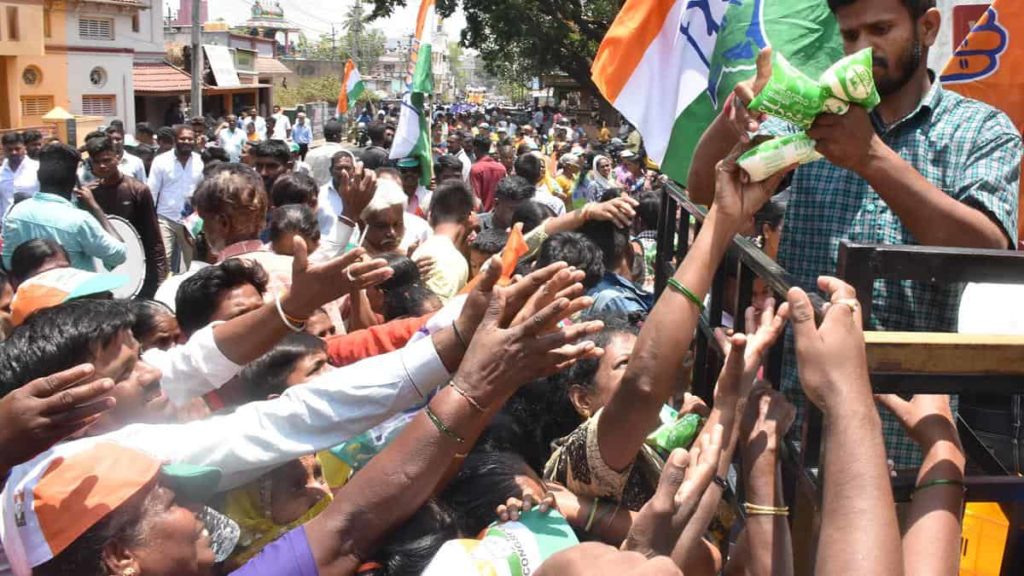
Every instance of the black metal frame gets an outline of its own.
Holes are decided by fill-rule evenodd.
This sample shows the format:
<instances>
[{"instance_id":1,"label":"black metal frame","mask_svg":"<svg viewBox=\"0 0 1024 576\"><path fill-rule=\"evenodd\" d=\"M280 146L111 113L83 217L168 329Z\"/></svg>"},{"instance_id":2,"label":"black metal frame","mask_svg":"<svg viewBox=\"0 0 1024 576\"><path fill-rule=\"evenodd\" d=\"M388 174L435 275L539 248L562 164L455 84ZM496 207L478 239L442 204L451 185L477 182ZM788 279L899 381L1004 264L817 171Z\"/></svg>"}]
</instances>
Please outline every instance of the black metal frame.
<instances>
[{"instance_id":1,"label":"black metal frame","mask_svg":"<svg viewBox=\"0 0 1024 576\"><path fill-rule=\"evenodd\" d=\"M1024 283L1024 253L1011 251L963 249L897 245L863 245L844 242L839 249L837 275L856 289L865 319L871 314L873 286L876 280L909 280L947 284L971 281L980 282ZM698 232L707 211L690 201L685 192L672 182L663 189L657 241L655 291L660 295L675 264L682 261L689 249L691 216ZM1010 519L1024 517L1024 479L1007 475L1007 471L984 446L962 419L958 419L958 426L968 459L984 471L985 476L967 476L966 500L1010 503ZM923 392L955 394L964 391L1024 394L1024 377L948 375L872 374L872 385L875 391L908 393ZM713 388L723 359L711 329L721 323L726 272L723 266L718 269L712 286L707 315L700 320L697 335L692 391L711 405ZM729 249L737 261L738 290L734 310L743 310L750 304L754 277L763 280L779 300L796 283L787 272L747 239L737 236ZM791 497L798 484L811 488L820 499L821 413L808 402L804 432L799 444L788 442L784 461L787 499ZM781 338L769 353L766 369L769 380L778 387L781 383L783 342ZM1008 546L1003 560L1004 575L1024 563L1024 546ZM913 478L900 477L893 481L897 501L908 501ZM812 305L819 322L823 314L823 299L811 294ZM735 329L743 329L743 313L735 314ZM1011 524L1011 542L1024 543L1019 531L1015 538Z\"/></svg>"}]
</instances>

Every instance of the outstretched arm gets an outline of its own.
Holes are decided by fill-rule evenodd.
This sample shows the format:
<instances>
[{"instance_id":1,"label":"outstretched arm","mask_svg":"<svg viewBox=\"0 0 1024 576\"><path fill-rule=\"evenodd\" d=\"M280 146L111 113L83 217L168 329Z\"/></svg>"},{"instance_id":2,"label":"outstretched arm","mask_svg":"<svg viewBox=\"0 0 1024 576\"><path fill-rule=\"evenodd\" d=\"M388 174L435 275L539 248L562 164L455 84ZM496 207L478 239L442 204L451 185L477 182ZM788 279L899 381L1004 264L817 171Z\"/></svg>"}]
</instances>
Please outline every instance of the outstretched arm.
<instances>
[{"instance_id":1,"label":"outstretched arm","mask_svg":"<svg viewBox=\"0 0 1024 576\"><path fill-rule=\"evenodd\" d=\"M800 381L807 397L823 411L825 439L823 505L815 573L823 575L868 574L883 575L903 573L903 560L879 414L872 399L860 313L854 289L836 278L819 278L819 287L830 294L831 304L820 327L816 327L812 307L806 294L799 288L791 289L788 296L793 318Z\"/></svg>"}]
</instances>

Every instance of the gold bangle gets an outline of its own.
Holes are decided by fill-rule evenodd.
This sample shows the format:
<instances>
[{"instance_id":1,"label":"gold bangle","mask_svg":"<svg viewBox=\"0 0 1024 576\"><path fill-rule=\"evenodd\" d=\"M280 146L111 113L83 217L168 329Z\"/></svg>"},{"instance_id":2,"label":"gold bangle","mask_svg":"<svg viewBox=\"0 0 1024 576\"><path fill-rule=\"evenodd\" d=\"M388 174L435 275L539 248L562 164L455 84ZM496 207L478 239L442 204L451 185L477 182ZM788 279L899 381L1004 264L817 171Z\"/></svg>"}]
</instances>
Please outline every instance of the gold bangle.
<instances>
[{"instance_id":1,"label":"gold bangle","mask_svg":"<svg viewBox=\"0 0 1024 576\"><path fill-rule=\"evenodd\" d=\"M465 439L442 422L438 416L433 412L429 405L425 409L425 413L437 429L439 432L461 444L465 444Z\"/></svg>"},{"instance_id":2,"label":"gold bangle","mask_svg":"<svg viewBox=\"0 0 1024 576\"><path fill-rule=\"evenodd\" d=\"M464 390L455 383L453 381L450 386L453 390L465 399L473 408L479 412L484 413L487 411Z\"/></svg>"},{"instance_id":3,"label":"gold bangle","mask_svg":"<svg viewBox=\"0 0 1024 576\"><path fill-rule=\"evenodd\" d=\"M789 516L789 507L780 507L762 506L745 502L743 504L744 512L749 516L767 515L774 516Z\"/></svg>"}]
</instances>

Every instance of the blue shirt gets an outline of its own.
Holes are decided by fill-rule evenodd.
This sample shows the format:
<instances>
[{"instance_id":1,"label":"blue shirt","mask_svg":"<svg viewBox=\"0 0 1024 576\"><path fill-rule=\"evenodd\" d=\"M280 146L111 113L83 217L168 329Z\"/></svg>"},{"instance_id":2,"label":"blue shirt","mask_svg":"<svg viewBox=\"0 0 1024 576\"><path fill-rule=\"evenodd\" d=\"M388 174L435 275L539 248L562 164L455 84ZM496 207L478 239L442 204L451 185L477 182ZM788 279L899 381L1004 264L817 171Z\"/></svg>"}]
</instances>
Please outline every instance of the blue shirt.
<instances>
[{"instance_id":1,"label":"blue shirt","mask_svg":"<svg viewBox=\"0 0 1024 576\"><path fill-rule=\"evenodd\" d=\"M34 196L15 205L4 222L2 259L5 267L10 268L12 254L19 245L36 238L53 240L60 244L68 254L72 267L90 271L97 270L93 259L100 259L108 270L126 262L126 245L106 232L91 214L74 206L68 199L52 193L40 192Z\"/></svg>"},{"instance_id":2,"label":"blue shirt","mask_svg":"<svg viewBox=\"0 0 1024 576\"><path fill-rule=\"evenodd\" d=\"M595 300L588 312L593 314L647 312L653 307L654 299L652 294L638 288L631 282L613 272L606 272L600 281L586 293Z\"/></svg>"},{"instance_id":3,"label":"blue shirt","mask_svg":"<svg viewBox=\"0 0 1024 576\"><path fill-rule=\"evenodd\" d=\"M301 124L297 123L292 126L292 140L297 144L310 144L312 141L312 132L308 123Z\"/></svg>"}]
</instances>

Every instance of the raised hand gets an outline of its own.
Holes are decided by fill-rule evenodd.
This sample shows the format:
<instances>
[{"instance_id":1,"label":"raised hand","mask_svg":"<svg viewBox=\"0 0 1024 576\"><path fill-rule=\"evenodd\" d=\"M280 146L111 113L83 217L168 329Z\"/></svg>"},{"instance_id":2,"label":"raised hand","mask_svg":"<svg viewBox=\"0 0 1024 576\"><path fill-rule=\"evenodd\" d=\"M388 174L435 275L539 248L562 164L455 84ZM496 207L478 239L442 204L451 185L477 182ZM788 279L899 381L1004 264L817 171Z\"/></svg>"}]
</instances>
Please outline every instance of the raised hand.
<instances>
[{"instance_id":1,"label":"raised hand","mask_svg":"<svg viewBox=\"0 0 1024 576\"><path fill-rule=\"evenodd\" d=\"M561 273L569 267L563 262L556 262L540 270L536 270L524 277L518 279L505 290L507 299L501 320L502 324L517 325L536 316L537 312L554 302L556 297L570 299L570 305L550 321L550 325L544 328L553 328L557 323L578 311L589 307L592 300L582 296L581 274ZM459 317L455 322L460 334L468 341L472 339L487 310L501 272L501 257L496 255L481 267L481 279L470 293Z\"/></svg>"},{"instance_id":2,"label":"raised hand","mask_svg":"<svg viewBox=\"0 0 1024 576\"><path fill-rule=\"evenodd\" d=\"M655 495L641 509L622 545L623 550L639 552L650 558L660 555L669 555L677 545L681 534L696 510L705 491L710 484L718 467L722 449L724 429L718 424L712 430L704 432L689 453L679 448L672 452L663 469Z\"/></svg>"},{"instance_id":3,"label":"raised hand","mask_svg":"<svg viewBox=\"0 0 1024 576\"><path fill-rule=\"evenodd\" d=\"M745 325L748 330L745 340L745 346L742 352L743 367L740 379L734 382L738 386L736 393L740 399L746 398L761 366L766 353L772 347L783 332L789 313L789 304L783 303L776 312L773 298L766 299L764 308L759 316L754 306L748 307L745 312ZM731 354L732 342L720 328L715 333L716 340L727 357Z\"/></svg>"},{"instance_id":4,"label":"raised hand","mask_svg":"<svg viewBox=\"0 0 1024 576\"><path fill-rule=\"evenodd\" d=\"M878 403L886 407L897 419L914 441L925 450L936 442L949 441L959 447L959 437L951 411L949 395L916 394L908 401L895 394L880 394L874 396Z\"/></svg>"},{"instance_id":5,"label":"raised hand","mask_svg":"<svg viewBox=\"0 0 1024 576\"><path fill-rule=\"evenodd\" d=\"M539 311L559 298L566 298L572 300L570 310L566 316L570 316L581 310L588 308L592 303L592 299L588 297L582 297L584 290L581 283L585 277L585 272L578 270L574 267L561 267L559 263L556 274L545 282L530 296L512 321L512 325L519 325L534 317ZM547 276L548 271L531 279L532 274L521 281L533 283L541 280ZM555 325L548 325L546 329L554 329ZM524 296L529 292L523 291Z\"/></svg>"},{"instance_id":6,"label":"raised hand","mask_svg":"<svg viewBox=\"0 0 1024 576\"><path fill-rule=\"evenodd\" d=\"M773 389L766 383L758 383L751 391L741 425L741 440L745 446L745 450L748 454L757 453L767 447L777 447L779 441L784 437L795 420L796 409L781 393Z\"/></svg>"},{"instance_id":7,"label":"raised hand","mask_svg":"<svg viewBox=\"0 0 1024 576\"><path fill-rule=\"evenodd\" d=\"M797 167L792 165L761 181L750 183L748 174L737 165L738 158L751 147L749 143L741 142L735 146L728 156L717 164L714 201L713 206L716 210L718 217L726 219L733 228L738 231L745 226L776 191L787 174Z\"/></svg>"},{"instance_id":8,"label":"raised hand","mask_svg":"<svg viewBox=\"0 0 1024 576\"><path fill-rule=\"evenodd\" d=\"M312 315L318 308L351 292L376 285L393 276L393 271L384 259L364 260L365 250L358 248L321 264L311 265L308 260L308 250L304 240L295 235L291 290L281 298L282 308L291 316L304 319Z\"/></svg>"},{"instance_id":9,"label":"raised hand","mask_svg":"<svg viewBox=\"0 0 1024 576\"><path fill-rule=\"evenodd\" d=\"M61 372L34 380L0 398L0 472L8 470L14 466L30 460L59 442L87 428L115 405L115 399L106 395L114 388L114 381L109 378L90 380L96 370L91 364L82 364Z\"/></svg>"},{"instance_id":10,"label":"raised hand","mask_svg":"<svg viewBox=\"0 0 1024 576\"><path fill-rule=\"evenodd\" d=\"M343 201L343 215L354 221L359 220L361 213L371 201L375 193L377 185L376 173L372 170L365 170L362 161L357 161L351 174L347 171L342 171L341 182L341 189L339 193Z\"/></svg>"},{"instance_id":11,"label":"raised hand","mask_svg":"<svg viewBox=\"0 0 1024 576\"><path fill-rule=\"evenodd\" d=\"M741 142L750 142L749 133L758 131L762 122L766 119L766 115L754 113L748 110L747 106L761 91L768 82L772 74L771 63L771 48L764 48L759 52L756 61L757 72L755 78L738 83L733 90L732 105L728 111L728 117L729 123L739 137Z\"/></svg>"},{"instance_id":12,"label":"raised hand","mask_svg":"<svg viewBox=\"0 0 1024 576\"><path fill-rule=\"evenodd\" d=\"M579 323L548 331L546 327L556 323L572 305L568 298L559 298L538 312L531 321L513 327L507 318L513 317L517 310L512 303L515 298L526 301L514 285L506 288L494 287L496 272L489 271L487 276L478 286L482 294L492 294L484 317L469 343L469 347L455 376L455 381L475 399L478 405L488 407L503 401L525 383L554 373L571 365L580 358L599 356L603 352L590 341L576 342L581 339L599 332L604 327L600 321ZM527 293L535 291L535 284L530 284ZM465 305L470 307L473 294Z\"/></svg>"},{"instance_id":13,"label":"raised hand","mask_svg":"<svg viewBox=\"0 0 1024 576\"><path fill-rule=\"evenodd\" d=\"M620 197L611 199L607 201L593 204L589 204L583 208L585 220L606 221L610 221L620 228L630 228L635 217L635 208L639 206L639 202L627 194L623 193Z\"/></svg>"},{"instance_id":14,"label":"raised hand","mask_svg":"<svg viewBox=\"0 0 1024 576\"><path fill-rule=\"evenodd\" d=\"M818 286L829 294L830 301L820 327L816 326L813 309L806 293L801 288L792 288L787 295L793 323L800 382L807 397L825 413L844 405L847 400L870 401L871 394L863 332L861 326L861 313L854 288L834 277L820 277Z\"/></svg>"}]
</instances>

